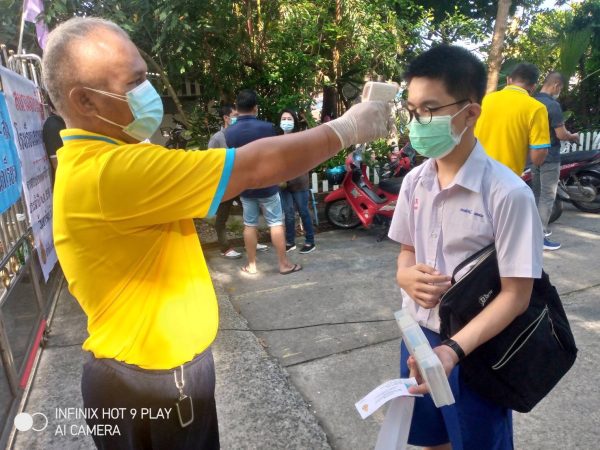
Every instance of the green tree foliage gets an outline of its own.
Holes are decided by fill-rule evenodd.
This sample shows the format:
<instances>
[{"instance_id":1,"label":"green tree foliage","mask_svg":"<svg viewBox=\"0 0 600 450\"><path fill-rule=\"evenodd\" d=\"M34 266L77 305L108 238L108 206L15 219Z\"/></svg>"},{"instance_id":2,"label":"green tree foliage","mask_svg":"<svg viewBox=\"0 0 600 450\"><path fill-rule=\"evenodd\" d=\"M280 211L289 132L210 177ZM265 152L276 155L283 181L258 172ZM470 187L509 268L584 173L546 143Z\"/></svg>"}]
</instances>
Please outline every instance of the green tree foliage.
<instances>
[{"instance_id":1,"label":"green tree foliage","mask_svg":"<svg viewBox=\"0 0 600 450\"><path fill-rule=\"evenodd\" d=\"M560 70L570 81L570 85L564 89L561 101L566 109L570 111L571 115L568 125L577 130L600 129L600 93L598 89L600 82L600 0L585 0L579 3L573 3L569 9L563 10L554 9L533 14L529 13L524 18L523 28L527 29L527 34L513 30L505 56L508 60L505 66L511 66L514 62L527 61L537 65L543 75L553 70Z\"/></svg>"}]
</instances>

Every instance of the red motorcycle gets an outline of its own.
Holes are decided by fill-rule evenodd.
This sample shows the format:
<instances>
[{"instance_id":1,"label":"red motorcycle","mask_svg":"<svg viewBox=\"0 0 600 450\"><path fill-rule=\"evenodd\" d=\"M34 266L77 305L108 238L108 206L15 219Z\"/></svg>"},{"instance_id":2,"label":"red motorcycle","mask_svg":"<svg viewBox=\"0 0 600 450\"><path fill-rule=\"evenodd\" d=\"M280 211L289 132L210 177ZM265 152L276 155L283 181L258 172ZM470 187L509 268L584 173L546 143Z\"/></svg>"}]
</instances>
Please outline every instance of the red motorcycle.
<instances>
[{"instance_id":1,"label":"red motorcycle","mask_svg":"<svg viewBox=\"0 0 600 450\"><path fill-rule=\"evenodd\" d=\"M560 174L556 198L549 221L553 222L559 218L562 213L563 207L562 203L567 202L572 204L577 208L585 212L600 213L600 150L594 150L590 151L583 151L568 153L561 156ZM530 169L528 167L521 177L529 186L531 184L532 176Z\"/></svg>"},{"instance_id":2,"label":"red motorcycle","mask_svg":"<svg viewBox=\"0 0 600 450\"><path fill-rule=\"evenodd\" d=\"M368 229L374 222L388 226L393 215L402 181L404 176L414 165L415 151L408 145L398 152L392 152L389 156L390 162L384 166L381 172L382 176L378 185L374 185L368 178L366 174L367 165L362 160L363 147L360 147L349 155L345 165L346 169L340 187L329 194L324 200L326 204L325 214L329 222L336 227L347 229L354 228L362 224Z\"/></svg>"}]
</instances>

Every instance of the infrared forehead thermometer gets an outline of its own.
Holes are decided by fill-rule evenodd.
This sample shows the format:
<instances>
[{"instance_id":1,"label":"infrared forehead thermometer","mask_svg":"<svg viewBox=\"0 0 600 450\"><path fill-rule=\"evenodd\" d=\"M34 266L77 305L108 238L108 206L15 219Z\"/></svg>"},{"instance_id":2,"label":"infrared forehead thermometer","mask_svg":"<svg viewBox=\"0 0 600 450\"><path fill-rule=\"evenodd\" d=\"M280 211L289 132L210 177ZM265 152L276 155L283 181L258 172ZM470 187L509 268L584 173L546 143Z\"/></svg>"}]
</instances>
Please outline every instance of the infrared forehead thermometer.
<instances>
[{"instance_id":1,"label":"infrared forehead thermometer","mask_svg":"<svg viewBox=\"0 0 600 450\"><path fill-rule=\"evenodd\" d=\"M399 85L395 83L389 83L368 81L365 85L363 89L362 98L362 102L369 101L380 101L389 102L394 100L399 90Z\"/></svg>"}]
</instances>

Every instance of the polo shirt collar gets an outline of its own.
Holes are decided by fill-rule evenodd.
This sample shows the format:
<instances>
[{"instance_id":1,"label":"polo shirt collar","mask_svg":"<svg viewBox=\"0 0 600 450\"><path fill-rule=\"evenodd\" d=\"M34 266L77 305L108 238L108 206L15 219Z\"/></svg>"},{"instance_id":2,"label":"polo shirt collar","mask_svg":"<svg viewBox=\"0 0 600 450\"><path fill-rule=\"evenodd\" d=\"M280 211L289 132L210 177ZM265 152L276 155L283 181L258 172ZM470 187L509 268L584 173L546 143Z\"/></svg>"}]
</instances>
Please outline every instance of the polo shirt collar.
<instances>
[{"instance_id":1,"label":"polo shirt collar","mask_svg":"<svg viewBox=\"0 0 600 450\"><path fill-rule=\"evenodd\" d=\"M523 93L529 96L530 95L528 91L525 89L521 87L514 85L508 85L502 90L512 90Z\"/></svg>"},{"instance_id":2,"label":"polo shirt collar","mask_svg":"<svg viewBox=\"0 0 600 450\"><path fill-rule=\"evenodd\" d=\"M486 159L486 154L478 139L471 153L456 175L453 182L447 187L450 188L455 185L459 185L478 194L481 190ZM423 186L431 192L439 190L439 184L437 180L437 168L434 159L429 159L424 163L425 165L419 177Z\"/></svg>"},{"instance_id":3,"label":"polo shirt collar","mask_svg":"<svg viewBox=\"0 0 600 450\"><path fill-rule=\"evenodd\" d=\"M100 141L115 145L125 145L126 143L115 138L87 131L82 129L74 128L69 128L60 131L60 135L62 139L65 146L66 146L72 143L87 141Z\"/></svg>"},{"instance_id":4,"label":"polo shirt collar","mask_svg":"<svg viewBox=\"0 0 600 450\"><path fill-rule=\"evenodd\" d=\"M237 117L237 121L241 121L248 120L256 119L258 117L254 115L242 115Z\"/></svg>"}]
</instances>

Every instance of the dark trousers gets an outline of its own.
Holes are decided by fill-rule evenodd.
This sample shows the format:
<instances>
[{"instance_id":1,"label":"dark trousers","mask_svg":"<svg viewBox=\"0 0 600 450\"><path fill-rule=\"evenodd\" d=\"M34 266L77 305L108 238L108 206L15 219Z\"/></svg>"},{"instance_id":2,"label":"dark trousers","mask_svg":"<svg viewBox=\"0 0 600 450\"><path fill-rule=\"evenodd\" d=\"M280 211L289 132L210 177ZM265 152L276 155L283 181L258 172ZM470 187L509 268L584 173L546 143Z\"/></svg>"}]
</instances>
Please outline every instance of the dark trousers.
<instances>
[{"instance_id":1,"label":"dark trousers","mask_svg":"<svg viewBox=\"0 0 600 450\"><path fill-rule=\"evenodd\" d=\"M309 190L291 192L284 188L280 193L285 216L285 222L286 244L295 244L295 207L297 207L304 228L305 236L305 240L307 244L314 244L314 230L308 206L309 194Z\"/></svg>"},{"instance_id":2,"label":"dark trousers","mask_svg":"<svg viewBox=\"0 0 600 450\"><path fill-rule=\"evenodd\" d=\"M98 417L85 419L90 428L96 425L111 425L113 430L118 427L119 433L115 435L94 435L93 439L98 449L105 450L177 450L200 449L212 450L220 448L216 408L214 396L215 382L214 366L212 352L208 349L183 366L184 380L184 393L193 399L194 421L185 428L181 428L175 404L179 397L179 392L175 385L174 370L147 370L111 359L96 359L92 354L84 365L82 379L82 389L84 408L96 408ZM106 418L114 408L124 408L122 413L116 414L114 418ZM181 368L177 367L178 380L181 376Z\"/></svg>"},{"instance_id":3,"label":"dark trousers","mask_svg":"<svg viewBox=\"0 0 600 450\"><path fill-rule=\"evenodd\" d=\"M218 208L216 215L215 228L221 252L225 252L231 247L227 238L226 223L229 217L231 208L233 203L235 199L231 199L221 203Z\"/></svg>"}]
</instances>

